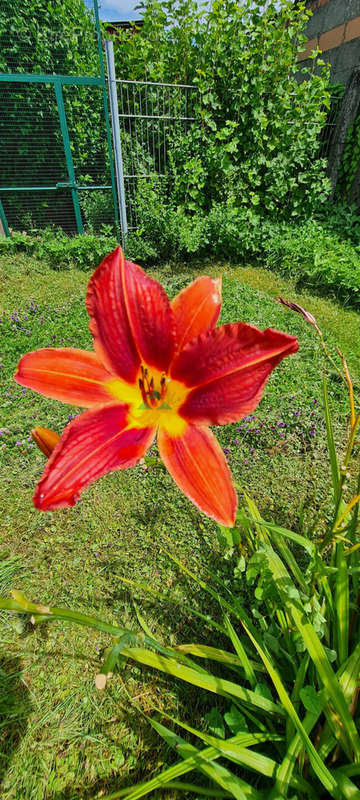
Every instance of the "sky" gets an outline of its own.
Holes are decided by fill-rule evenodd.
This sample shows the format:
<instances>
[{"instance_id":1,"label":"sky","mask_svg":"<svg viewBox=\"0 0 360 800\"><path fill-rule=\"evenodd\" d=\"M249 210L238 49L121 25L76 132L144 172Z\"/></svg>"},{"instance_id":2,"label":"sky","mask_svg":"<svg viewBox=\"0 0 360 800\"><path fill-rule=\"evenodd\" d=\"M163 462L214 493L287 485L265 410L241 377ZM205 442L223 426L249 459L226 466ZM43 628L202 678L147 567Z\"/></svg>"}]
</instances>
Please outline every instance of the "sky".
<instances>
[{"instance_id":1,"label":"sky","mask_svg":"<svg viewBox=\"0 0 360 800\"><path fill-rule=\"evenodd\" d=\"M134 10L138 0L98 0L100 18L105 21L109 21L132 20L139 19L139 14ZM85 4L91 8L92 4L92 0L85 0Z\"/></svg>"},{"instance_id":2,"label":"sky","mask_svg":"<svg viewBox=\"0 0 360 800\"><path fill-rule=\"evenodd\" d=\"M98 0L100 20L109 21L114 21L133 20L141 18L141 15L137 12L135 10L138 0ZM84 0L85 4L91 8L93 7L92 0ZM279 7L281 4L281 0L279 0Z\"/></svg>"}]
</instances>

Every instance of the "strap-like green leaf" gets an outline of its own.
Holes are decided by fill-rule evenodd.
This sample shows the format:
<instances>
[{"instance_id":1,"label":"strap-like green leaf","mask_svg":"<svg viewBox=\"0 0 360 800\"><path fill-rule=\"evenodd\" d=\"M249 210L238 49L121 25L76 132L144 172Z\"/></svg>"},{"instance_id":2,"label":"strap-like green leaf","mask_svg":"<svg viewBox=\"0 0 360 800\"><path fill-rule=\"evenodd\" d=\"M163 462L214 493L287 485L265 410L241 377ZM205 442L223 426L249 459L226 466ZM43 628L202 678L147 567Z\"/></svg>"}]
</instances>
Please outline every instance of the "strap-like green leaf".
<instances>
[{"instance_id":1,"label":"strap-like green leaf","mask_svg":"<svg viewBox=\"0 0 360 800\"><path fill-rule=\"evenodd\" d=\"M255 519L251 517L246 517L247 521L251 523L266 527L268 531L272 531L280 536L297 544L307 551L310 555L314 555L315 551L315 544L303 536L283 527L271 522Z\"/></svg>"},{"instance_id":2,"label":"strap-like green leaf","mask_svg":"<svg viewBox=\"0 0 360 800\"><path fill-rule=\"evenodd\" d=\"M228 617L225 614L225 622L228 633L245 673L245 677L249 682L253 690L256 687L257 679L254 670L249 660L245 650L241 642Z\"/></svg>"},{"instance_id":3,"label":"strap-like green leaf","mask_svg":"<svg viewBox=\"0 0 360 800\"><path fill-rule=\"evenodd\" d=\"M335 591L336 633L336 646L338 657L338 664L341 665L347 659L348 653L349 621L349 582L346 559L344 553L344 546L342 542L336 544L336 563L338 571L336 576Z\"/></svg>"},{"instance_id":4,"label":"strap-like green leaf","mask_svg":"<svg viewBox=\"0 0 360 800\"><path fill-rule=\"evenodd\" d=\"M240 800L246 800L249 796L249 784L233 774L229 769L221 765L215 763L204 755L204 751L199 751L192 745L185 741L179 736L155 720L149 718L149 721L156 731L162 736L169 746L173 747L184 759L195 752L197 761L197 768L217 783L224 789L231 792L232 796ZM132 800L131 795L129 800ZM252 796L254 799L254 792Z\"/></svg>"},{"instance_id":5,"label":"strap-like green leaf","mask_svg":"<svg viewBox=\"0 0 360 800\"><path fill-rule=\"evenodd\" d=\"M276 775L279 765L275 760L262 754L249 749L253 745L265 740L275 741L281 738L270 733L265 734L257 733L253 734L249 733L238 734L235 742L235 737L225 740L220 739L203 732L177 720L172 720L177 724L209 745L214 747L219 750L221 755L234 762L240 764L250 770L269 778L274 779ZM293 776L291 784L303 792L310 798L312 794L311 786L299 776Z\"/></svg>"},{"instance_id":6,"label":"strap-like green leaf","mask_svg":"<svg viewBox=\"0 0 360 800\"><path fill-rule=\"evenodd\" d=\"M251 707L262 711L267 714L279 716L284 716L284 712L281 706L254 692L230 681L219 678L208 673L201 673L178 662L173 658L166 658L158 654L144 648L131 648L123 648L122 654L133 660L174 676L193 685L223 696L237 698Z\"/></svg>"},{"instance_id":7,"label":"strap-like green leaf","mask_svg":"<svg viewBox=\"0 0 360 800\"><path fill-rule=\"evenodd\" d=\"M334 798L338 798L339 795L337 791L336 782L329 771L322 762L301 721L282 682L281 678L263 649L259 641L246 629L246 625L243 623L246 630L250 638L258 652L278 693L280 699L286 711L298 732L308 753L309 759L313 769L319 780Z\"/></svg>"},{"instance_id":8,"label":"strap-like green leaf","mask_svg":"<svg viewBox=\"0 0 360 800\"><path fill-rule=\"evenodd\" d=\"M181 651L179 652L189 653L200 658L204 658L232 666L237 667L242 667L243 663L239 657L233 653L217 648L211 646L193 643L177 645L173 648L175 652ZM248 659L250 665L254 671L264 673L265 669L262 663L254 661L253 659Z\"/></svg>"},{"instance_id":9,"label":"strap-like green leaf","mask_svg":"<svg viewBox=\"0 0 360 800\"><path fill-rule=\"evenodd\" d=\"M327 384L325 369L323 368L322 382L325 419L327 437L327 441L330 460L332 479L335 502L336 504L338 500L340 481L339 483L339 470L338 465L335 445L328 397Z\"/></svg>"},{"instance_id":10,"label":"strap-like green leaf","mask_svg":"<svg viewBox=\"0 0 360 800\"><path fill-rule=\"evenodd\" d=\"M360 739L337 678L330 664L322 644L313 626L308 619L294 585L288 573L278 555L270 548L264 547L264 555L283 603L285 604L294 624L301 635L316 669L320 681L327 691L331 699L331 703L341 720L342 731L355 755L355 760L360 760Z\"/></svg>"},{"instance_id":11,"label":"strap-like green leaf","mask_svg":"<svg viewBox=\"0 0 360 800\"><path fill-rule=\"evenodd\" d=\"M220 753L213 747L206 748L201 751L187 743L187 753L183 759L171 767L165 769L153 778L134 787L130 787L116 791L102 798L102 800L114 800L125 797L129 800L139 800L157 789L165 788L169 782L195 769L199 769L213 779L214 773L216 776L219 774L216 770L217 764L213 762L220 757ZM259 792L249 784L237 778L246 800L265 800L263 793ZM177 748L177 743L173 736L171 740L167 738L168 745ZM214 768L211 775L207 773L207 768L211 769ZM162 726L161 726L167 734L172 733ZM160 734L160 728L156 730ZM234 741L237 741L237 737L234 737ZM178 740L183 743L179 736Z\"/></svg>"}]
</instances>

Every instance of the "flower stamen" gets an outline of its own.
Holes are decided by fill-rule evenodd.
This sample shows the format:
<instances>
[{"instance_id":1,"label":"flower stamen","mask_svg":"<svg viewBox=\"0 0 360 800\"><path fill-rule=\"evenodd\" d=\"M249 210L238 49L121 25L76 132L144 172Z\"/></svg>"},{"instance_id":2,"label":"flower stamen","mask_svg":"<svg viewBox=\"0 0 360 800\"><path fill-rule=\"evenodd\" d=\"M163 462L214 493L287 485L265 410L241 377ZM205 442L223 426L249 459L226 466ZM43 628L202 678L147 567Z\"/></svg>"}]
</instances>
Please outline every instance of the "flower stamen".
<instances>
[{"instance_id":1,"label":"flower stamen","mask_svg":"<svg viewBox=\"0 0 360 800\"><path fill-rule=\"evenodd\" d=\"M161 378L160 385L160 392L155 389L154 377L152 375L149 380L149 374L148 369L141 365L141 376L138 381L142 396L143 402L148 408L157 408L159 404L164 398L167 390L165 373Z\"/></svg>"}]
</instances>

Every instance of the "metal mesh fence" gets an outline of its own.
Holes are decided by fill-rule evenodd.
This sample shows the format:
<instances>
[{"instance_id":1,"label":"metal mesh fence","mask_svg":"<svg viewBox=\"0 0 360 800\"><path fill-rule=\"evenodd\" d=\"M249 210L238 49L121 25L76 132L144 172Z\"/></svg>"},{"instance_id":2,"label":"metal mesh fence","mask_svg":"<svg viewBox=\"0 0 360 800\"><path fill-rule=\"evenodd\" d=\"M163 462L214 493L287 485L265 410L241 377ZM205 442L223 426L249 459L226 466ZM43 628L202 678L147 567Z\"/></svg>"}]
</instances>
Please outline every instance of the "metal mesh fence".
<instances>
[{"instance_id":1,"label":"metal mesh fence","mask_svg":"<svg viewBox=\"0 0 360 800\"><path fill-rule=\"evenodd\" d=\"M103 225L109 225L114 226L114 213L111 178L109 149L107 145L104 111L102 96L102 88L98 86L74 85L67 85L63 88L65 112L67 117L74 169L79 190L79 201L84 229L99 232Z\"/></svg>"},{"instance_id":2,"label":"metal mesh fence","mask_svg":"<svg viewBox=\"0 0 360 800\"><path fill-rule=\"evenodd\" d=\"M62 0L53 0L39 4L37 10L33 3L30 14L25 0L0 0L0 72L11 73L71 74L97 76L99 72L94 2L90 0L72 0L71 10L68 4L65 12Z\"/></svg>"},{"instance_id":3,"label":"metal mesh fence","mask_svg":"<svg viewBox=\"0 0 360 800\"><path fill-rule=\"evenodd\" d=\"M99 28L96 24L96 0L87 0L87 8L82 0L74 0L65 13L60 0L55 0L26 17L26 0L12 0L16 9L17 28L15 36L6 28L12 14L4 13L4 3L9 10L8 0L0 0L0 210L4 228L31 231L49 226L61 227L68 235L86 229L97 233L105 223L116 229L117 212L113 205L116 198L106 95L106 86L101 54Z\"/></svg>"},{"instance_id":4,"label":"metal mesh fence","mask_svg":"<svg viewBox=\"0 0 360 800\"><path fill-rule=\"evenodd\" d=\"M330 97L330 108L327 115L326 121L321 131L320 138L320 142L319 157L324 158L328 158L331 147L333 143L334 134L342 104L344 91Z\"/></svg>"},{"instance_id":5,"label":"metal mesh fence","mask_svg":"<svg viewBox=\"0 0 360 800\"><path fill-rule=\"evenodd\" d=\"M191 85L172 84L136 81L117 79L118 100L127 218L129 231L138 227L137 193L139 181L148 179L155 174L165 177L173 140L179 133L185 133L196 118L195 108L198 97L197 88Z\"/></svg>"},{"instance_id":6,"label":"metal mesh fence","mask_svg":"<svg viewBox=\"0 0 360 800\"><path fill-rule=\"evenodd\" d=\"M56 191L45 189L58 183L66 183L68 179L65 156L58 115L54 89L54 85L0 82L0 105L1 109L0 130L0 185L5 188L0 194L9 226L14 229L28 231L44 227L48 224L60 226L67 232L71 233L76 228L72 201L70 193L60 188ZM35 187L30 192L26 187Z\"/></svg>"},{"instance_id":7,"label":"metal mesh fence","mask_svg":"<svg viewBox=\"0 0 360 800\"><path fill-rule=\"evenodd\" d=\"M98 233L103 224L114 225L114 213L109 150L107 145L103 103L101 86L91 85L61 84L60 91L62 95L65 122L61 120L55 81L31 83L20 81L0 81L0 197L9 227L18 230L31 231L48 226L60 227L69 235L79 230L72 191L75 186L82 228ZM68 134L68 158L64 138L64 124ZM73 176L69 171L69 157L73 166Z\"/></svg>"}]
</instances>

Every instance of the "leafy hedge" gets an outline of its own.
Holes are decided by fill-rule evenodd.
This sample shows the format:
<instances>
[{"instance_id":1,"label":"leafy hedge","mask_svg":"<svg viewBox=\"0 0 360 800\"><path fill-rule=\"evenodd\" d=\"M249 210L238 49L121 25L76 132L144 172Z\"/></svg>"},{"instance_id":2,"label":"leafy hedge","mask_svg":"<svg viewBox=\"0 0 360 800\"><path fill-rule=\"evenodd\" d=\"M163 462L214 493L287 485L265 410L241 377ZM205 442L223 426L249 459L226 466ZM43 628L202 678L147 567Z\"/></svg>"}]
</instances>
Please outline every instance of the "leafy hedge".
<instances>
[{"instance_id":1,"label":"leafy hedge","mask_svg":"<svg viewBox=\"0 0 360 800\"><path fill-rule=\"evenodd\" d=\"M179 262L191 260L202 264L209 259L237 263L254 263L270 268L292 278L299 284L325 294L331 294L343 302L360 309L360 249L358 236L360 224L349 214L349 238L346 239L333 229L332 216L321 221L313 218L300 225L282 222L263 221L255 212L240 210L228 204L215 204L208 214L196 215L191 219L178 210L149 204L142 229L129 235L126 246L126 256L146 266L165 261ZM22 251L46 261L55 269L64 269L74 266L84 270L93 269L119 242L104 225L102 235L86 234L70 238L60 231L48 230L32 237L22 233L14 233L11 239L0 239L0 253ZM344 211L341 218L347 218Z\"/></svg>"},{"instance_id":2,"label":"leafy hedge","mask_svg":"<svg viewBox=\"0 0 360 800\"><path fill-rule=\"evenodd\" d=\"M329 183L325 175L326 160L319 158L319 137L325 121L325 106L329 106L326 66L316 57L316 70L303 70L302 81L298 80L299 66L297 55L305 43L304 31L310 12L303 2L269 0L266 4L258 0L219 0L210 4L198 4L192 0L143 0L139 7L144 23L133 37L119 31L114 39L117 75L126 79L174 82L195 85L198 90L195 123L184 132L177 127L170 137L168 179L164 187L168 204L174 208L183 208L187 213L208 212L215 203L231 202L236 208L261 210L261 215L289 220L303 218L325 202L329 191Z\"/></svg>"},{"instance_id":3,"label":"leafy hedge","mask_svg":"<svg viewBox=\"0 0 360 800\"><path fill-rule=\"evenodd\" d=\"M310 220L300 226L274 225L269 226L269 237L263 241L265 265L293 278L300 283L310 288L333 294L338 298L360 309L360 246L356 247L349 242L328 231L321 223L315 220Z\"/></svg>"}]
</instances>

